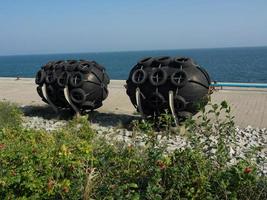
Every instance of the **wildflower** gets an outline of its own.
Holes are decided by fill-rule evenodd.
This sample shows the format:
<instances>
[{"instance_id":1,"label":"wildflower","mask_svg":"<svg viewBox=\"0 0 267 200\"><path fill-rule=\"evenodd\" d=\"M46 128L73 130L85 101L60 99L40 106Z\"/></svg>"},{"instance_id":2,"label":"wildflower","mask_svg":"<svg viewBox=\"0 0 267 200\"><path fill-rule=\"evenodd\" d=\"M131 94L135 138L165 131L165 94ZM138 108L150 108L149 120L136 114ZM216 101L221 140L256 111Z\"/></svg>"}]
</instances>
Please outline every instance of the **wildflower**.
<instances>
[{"instance_id":1,"label":"wildflower","mask_svg":"<svg viewBox=\"0 0 267 200\"><path fill-rule=\"evenodd\" d=\"M161 171L162 170L166 169L166 166L163 161L159 160L155 163L160 167Z\"/></svg>"},{"instance_id":2,"label":"wildflower","mask_svg":"<svg viewBox=\"0 0 267 200\"><path fill-rule=\"evenodd\" d=\"M50 178L47 184L48 189L49 191L52 190L55 184L56 183L52 180Z\"/></svg>"},{"instance_id":3,"label":"wildflower","mask_svg":"<svg viewBox=\"0 0 267 200\"><path fill-rule=\"evenodd\" d=\"M5 146L5 144L0 144L0 150L4 148Z\"/></svg>"},{"instance_id":4,"label":"wildflower","mask_svg":"<svg viewBox=\"0 0 267 200\"><path fill-rule=\"evenodd\" d=\"M63 192L66 193L68 193L69 192L69 188L66 186L63 187Z\"/></svg>"},{"instance_id":5,"label":"wildflower","mask_svg":"<svg viewBox=\"0 0 267 200\"><path fill-rule=\"evenodd\" d=\"M245 175L246 174L249 174L252 170L250 167L246 167L244 170Z\"/></svg>"}]
</instances>

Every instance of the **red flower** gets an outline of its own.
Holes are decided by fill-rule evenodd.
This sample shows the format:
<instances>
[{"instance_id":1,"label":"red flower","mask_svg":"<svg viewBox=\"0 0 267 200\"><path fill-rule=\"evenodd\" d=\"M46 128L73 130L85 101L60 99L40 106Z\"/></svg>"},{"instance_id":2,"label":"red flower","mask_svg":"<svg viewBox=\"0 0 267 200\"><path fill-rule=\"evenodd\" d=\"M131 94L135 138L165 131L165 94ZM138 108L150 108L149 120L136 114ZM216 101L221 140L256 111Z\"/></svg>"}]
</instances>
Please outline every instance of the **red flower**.
<instances>
[{"instance_id":1,"label":"red flower","mask_svg":"<svg viewBox=\"0 0 267 200\"><path fill-rule=\"evenodd\" d=\"M65 186L63 188L63 192L66 193L70 192L69 191L69 188Z\"/></svg>"},{"instance_id":2,"label":"red flower","mask_svg":"<svg viewBox=\"0 0 267 200\"><path fill-rule=\"evenodd\" d=\"M5 146L5 144L0 144L0 150L4 148Z\"/></svg>"},{"instance_id":3,"label":"red flower","mask_svg":"<svg viewBox=\"0 0 267 200\"><path fill-rule=\"evenodd\" d=\"M250 167L246 167L244 170L245 175L246 174L249 174L252 170Z\"/></svg>"},{"instance_id":4,"label":"red flower","mask_svg":"<svg viewBox=\"0 0 267 200\"><path fill-rule=\"evenodd\" d=\"M161 171L162 170L166 169L166 166L163 161L159 160L155 163L160 167Z\"/></svg>"},{"instance_id":5,"label":"red flower","mask_svg":"<svg viewBox=\"0 0 267 200\"><path fill-rule=\"evenodd\" d=\"M49 191L52 190L55 184L55 182L53 180L49 179L47 185L47 187Z\"/></svg>"}]
</instances>

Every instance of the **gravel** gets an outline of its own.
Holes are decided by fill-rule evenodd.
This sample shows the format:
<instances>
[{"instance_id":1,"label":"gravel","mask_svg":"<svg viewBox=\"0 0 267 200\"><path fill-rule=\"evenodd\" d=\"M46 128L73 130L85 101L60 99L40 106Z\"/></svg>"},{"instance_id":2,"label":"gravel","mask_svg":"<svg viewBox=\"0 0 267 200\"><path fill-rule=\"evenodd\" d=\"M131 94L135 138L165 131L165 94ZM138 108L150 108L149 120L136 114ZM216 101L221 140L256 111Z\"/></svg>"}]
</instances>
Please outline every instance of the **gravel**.
<instances>
[{"instance_id":1,"label":"gravel","mask_svg":"<svg viewBox=\"0 0 267 200\"><path fill-rule=\"evenodd\" d=\"M226 145L229 147L231 160L230 159L229 164L234 164L241 159L248 158L249 154L254 150L252 149L258 149L256 156L252 156L251 159L253 161L261 168L262 174L267 175L267 128L256 128L249 126L245 128L236 127L236 141L231 141ZM110 119L107 116L104 120L108 122L103 124L103 120L96 120L91 122L91 126L96 132L98 136L106 138L109 141L122 141L129 145L131 144L144 145L147 137L146 135L134 132L118 126L118 124L114 126L118 121L114 121L113 123L110 123ZM59 129L63 127L67 124L67 120L47 119L42 117L34 116L25 116L23 122L24 128L29 129L42 129L49 132ZM192 147L192 145L186 136L186 135L181 133L177 134L172 134L168 137L162 133L158 132L157 135L157 140L162 144L167 145L167 151L173 151L176 149L184 149L188 147ZM204 144L203 151L212 158L213 158L217 148L219 136L212 135L208 136L197 134L197 137L199 137L200 142Z\"/></svg>"},{"instance_id":2,"label":"gravel","mask_svg":"<svg viewBox=\"0 0 267 200\"><path fill-rule=\"evenodd\" d=\"M27 129L33 129L40 130L44 130L49 132L54 131L65 126L67 123L67 121L63 120L58 120L50 119L52 120L41 118L43 117L23 117L23 127Z\"/></svg>"}]
</instances>

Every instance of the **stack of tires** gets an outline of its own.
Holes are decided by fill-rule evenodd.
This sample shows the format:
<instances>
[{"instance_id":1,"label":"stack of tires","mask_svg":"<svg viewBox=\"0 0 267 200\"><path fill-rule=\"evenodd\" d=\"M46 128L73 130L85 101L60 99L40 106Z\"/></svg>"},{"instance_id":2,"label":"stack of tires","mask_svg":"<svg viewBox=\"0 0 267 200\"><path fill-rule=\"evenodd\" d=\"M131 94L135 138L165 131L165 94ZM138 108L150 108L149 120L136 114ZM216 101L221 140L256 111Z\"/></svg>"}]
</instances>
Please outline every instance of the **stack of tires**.
<instances>
[{"instance_id":1,"label":"stack of tires","mask_svg":"<svg viewBox=\"0 0 267 200\"><path fill-rule=\"evenodd\" d=\"M194 114L198 111L196 105L208 96L210 81L210 77L206 71L195 63L191 58L181 57L176 57L172 58L167 56L153 58L152 56L141 60L134 66L129 75L127 82L127 93L133 105L137 108L136 91L139 88L141 99L141 106L143 114L149 116L157 116L163 113L167 110L170 111L169 96L169 92L173 90L173 99L175 111L178 116L184 117Z\"/></svg>"},{"instance_id":2,"label":"stack of tires","mask_svg":"<svg viewBox=\"0 0 267 200\"><path fill-rule=\"evenodd\" d=\"M108 95L108 91L107 87L110 81L104 67L103 67L94 61L76 60L70 60L66 61L60 60L62 61L50 62L44 66L37 72L35 81L38 86L37 88L37 92L44 102L48 103L48 102L43 93L42 87L45 83L46 87L46 92L50 100L56 107L61 108L71 108L71 107L65 96L64 91L65 88L68 88L69 95L72 103L81 111L93 110L98 108L102 105L102 101L106 99Z\"/></svg>"}]
</instances>

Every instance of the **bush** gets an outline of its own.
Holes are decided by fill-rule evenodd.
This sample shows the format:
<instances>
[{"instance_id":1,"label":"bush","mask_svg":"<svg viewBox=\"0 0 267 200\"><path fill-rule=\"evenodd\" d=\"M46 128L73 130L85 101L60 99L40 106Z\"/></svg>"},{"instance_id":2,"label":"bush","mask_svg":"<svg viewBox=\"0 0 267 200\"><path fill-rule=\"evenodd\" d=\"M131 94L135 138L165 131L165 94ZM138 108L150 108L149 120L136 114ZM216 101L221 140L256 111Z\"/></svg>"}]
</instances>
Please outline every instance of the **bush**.
<instances>
[{"instance_id":1,"label":"bush","mask_svg":"<svg viewBox=\"0 0 267 200\"><path fill-rule=\"evenodd\" d=\"M22 113L20 109L14 104L7 102L0 102L0 130L4 128L10 127L15 128L19 126L20 126L21 121L21 117Z\"/></svg>"},{"instance_id":2,"label":"bush","mask_svg":"<svg viewBox=\"0 0 267 200\"><path fill-rule=\"evenodd\" d=\"M140 126L135 121L135 128L145 131L141 134L149 134L145 146L132 145L114 141L108 141L95 135L88 122L87 117L76 118L69 122L68 126L60 130L49 133L35 130L25 130L19 126L6 126L0 129L0 199L7 199L127 199L256 199L267 199L267 178L257 174L257 168L250 161L241 161L234 165L229 166L221 161L227 157L227 148L220 147L219 155L211 160L196 144L193 148L182 150L176 150L171 153L166 153L166 147L156 141L152 126L147 122L142 122ZM191 121L187 127L187 131L194 130L199 130L200 126ZM226 130L225 126L221 124L221 130ZM230 124L226 122L220 122L229 125L227 129L231 128ZM198 140L192 136L192 142ZM201 130L208 125L203 126ZM11 124L8 120L7 124Z\"/></svg>"},{"instance_id":3,"label":"bush","mask_svg":"<svg viewBox=\"0 0 267 200\"><path fill-rule=\"evenodd\" d=\"M54 132L50 134L42 131L28 130L5 129L0 132L0 138L1 144L0 153L0 195L1 199L29 198L32 199L61 199L65 198L74 199L79 199L83 193L88 169L93 165L93 149L91 141L93 133L88 124L86 119L71 121L72 126L60 131Z\"/></svg>"}]
</instances>

